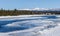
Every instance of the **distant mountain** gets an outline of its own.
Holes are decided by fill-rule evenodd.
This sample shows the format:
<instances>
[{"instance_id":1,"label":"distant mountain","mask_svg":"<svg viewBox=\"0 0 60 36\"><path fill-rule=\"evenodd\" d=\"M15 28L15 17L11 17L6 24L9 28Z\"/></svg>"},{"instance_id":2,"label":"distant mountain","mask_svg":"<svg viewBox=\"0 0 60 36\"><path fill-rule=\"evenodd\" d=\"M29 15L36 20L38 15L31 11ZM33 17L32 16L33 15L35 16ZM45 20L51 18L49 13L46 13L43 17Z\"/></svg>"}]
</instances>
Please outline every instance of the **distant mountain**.
<instances>
[{"instance_id":1,"label":"distant mountain","mask_svg":"<svg viewBox=\"0 0 60 36\"><path fill-rule=\"evenodd\" d=\"M36 11L60 11L60 8L34 8L32 9L19 9L21 10L25 10Z\"/></svg>"}]
</instances>

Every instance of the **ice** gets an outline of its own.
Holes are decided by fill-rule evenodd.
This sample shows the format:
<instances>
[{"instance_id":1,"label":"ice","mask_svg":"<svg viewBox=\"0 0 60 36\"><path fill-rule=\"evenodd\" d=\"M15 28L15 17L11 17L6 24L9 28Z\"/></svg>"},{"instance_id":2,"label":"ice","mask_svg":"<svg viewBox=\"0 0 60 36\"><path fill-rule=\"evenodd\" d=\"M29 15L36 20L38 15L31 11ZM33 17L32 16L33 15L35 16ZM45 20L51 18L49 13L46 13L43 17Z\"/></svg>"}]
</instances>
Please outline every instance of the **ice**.
<instances>
[{"instance_id":1,"label":"ice","mask_svg":"<svg viewBox=\"0 0 60 36\"><path fill-rule=\"evenodd\" d=\"M60 31L60 16L59 18L60 15L21 15L17 16L0 16L0 36L60 36L60 33L59 35Z\"/></svg>"}]
</instances>

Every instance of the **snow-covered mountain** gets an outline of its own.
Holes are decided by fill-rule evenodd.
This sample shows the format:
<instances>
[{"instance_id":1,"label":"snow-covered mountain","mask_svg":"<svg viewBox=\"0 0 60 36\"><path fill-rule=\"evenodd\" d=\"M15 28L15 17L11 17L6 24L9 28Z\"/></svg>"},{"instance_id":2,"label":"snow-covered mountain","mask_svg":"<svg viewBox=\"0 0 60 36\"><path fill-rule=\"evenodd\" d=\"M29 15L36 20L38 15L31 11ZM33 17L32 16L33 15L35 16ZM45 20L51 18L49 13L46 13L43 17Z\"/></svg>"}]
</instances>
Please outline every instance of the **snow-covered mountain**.
<instances>
[{"instance_id":1,"label":"snow-covered mountain","mask_svg":"<svg viewBox=\"0 0 60 36\"><path fill-rule=\"evenodd\" d=\"M21 10L25 10L36 11L60 11L60 8L38 8L28 9L24 8L26 9L19 9Z\"/></svg>"}]
</instances>

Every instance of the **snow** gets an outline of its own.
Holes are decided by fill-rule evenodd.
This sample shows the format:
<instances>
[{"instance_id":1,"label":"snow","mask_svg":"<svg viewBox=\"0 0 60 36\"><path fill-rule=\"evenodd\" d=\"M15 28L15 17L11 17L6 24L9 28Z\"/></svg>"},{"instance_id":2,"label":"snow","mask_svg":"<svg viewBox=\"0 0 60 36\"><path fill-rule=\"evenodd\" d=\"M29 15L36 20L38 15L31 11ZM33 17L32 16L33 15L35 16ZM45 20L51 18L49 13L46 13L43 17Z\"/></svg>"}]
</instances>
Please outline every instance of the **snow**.
<instances>
[{"instance_id":1,"label":"snow","mask_svg":"<svg viewBox=\"0 0 60 36\"><path fill-rule=\"evenodd\" d=\"M0 30L0 36L60 36L60 16L58 15L47 15L49 16L45 15L21 15L17 16L0 16L0 25L1 23L0 27L1 25ZM3 24L3 25L2 26L2 24Z\"/></svg>"},{"instance_id":2,"label":"snow","mask_svg":"<svg viewBox=\"0 0 60 36\"><path fill-rule=\"evenodd\" d=\"M34 11L60 11L60 8L40 8L36 7L38 8L31 8L33 9L28 8L22 9L17 9L19 10L23 10Z\"/></svg>"}]
</instances>

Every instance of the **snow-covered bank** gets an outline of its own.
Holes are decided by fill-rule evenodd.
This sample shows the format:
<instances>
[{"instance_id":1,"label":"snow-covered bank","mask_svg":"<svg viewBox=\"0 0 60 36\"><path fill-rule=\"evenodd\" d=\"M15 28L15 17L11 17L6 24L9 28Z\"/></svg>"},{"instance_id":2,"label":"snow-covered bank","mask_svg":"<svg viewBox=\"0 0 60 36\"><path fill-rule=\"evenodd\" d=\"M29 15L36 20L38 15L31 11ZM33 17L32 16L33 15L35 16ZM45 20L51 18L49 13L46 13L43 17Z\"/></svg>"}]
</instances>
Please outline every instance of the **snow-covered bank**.
<instances>
[{"instance_id":1,"label":"snow-covered bank","mask_svg":"<svg viewBox=\"0 0 60 36\"><path fill-rule=\"evenodd\" d=\"M1 25L0 30L0 36L60 36L59 32L60 34L60 17L57 15L20 15L18 16L0 16L0 27Z\"/></svg>"},{"instance_id":2,"label":"snow-covered bank","mask_svg":"<svg viewBox=\"0 0 60 36\"><path fill-rule=\"evenodd\" d=\"M37 16L54 16L56 15L19 15L17 16L0 16L0 18L11 18L22 17L26 17ZM57 17L59 17L60 15L57 16L56 14Z\"/></svg>"},{"instance_id":3,"label":"snow-covered bank","mask_svg":"<svg viewBox=\"0 0 60 36\"><path fill-rule=\"evenodd\" d=\"M4 18L13 17L25 17L36 16L43 16L41 15L19 15L17 16L0 16L0 18Z\"/></svg>"}]
</instances>

